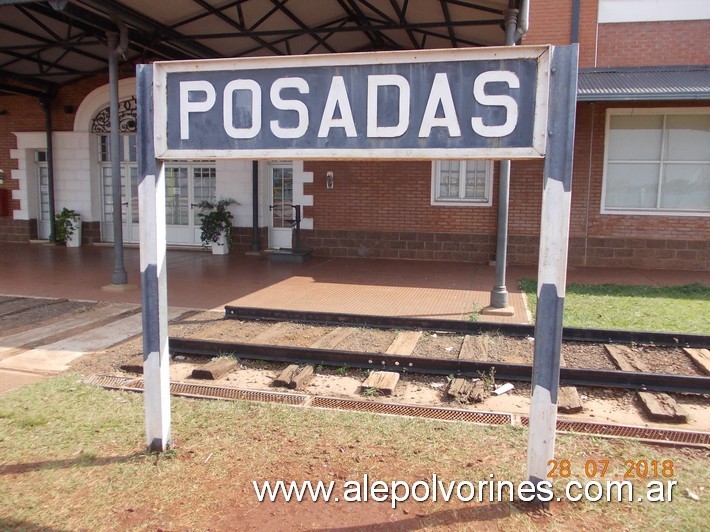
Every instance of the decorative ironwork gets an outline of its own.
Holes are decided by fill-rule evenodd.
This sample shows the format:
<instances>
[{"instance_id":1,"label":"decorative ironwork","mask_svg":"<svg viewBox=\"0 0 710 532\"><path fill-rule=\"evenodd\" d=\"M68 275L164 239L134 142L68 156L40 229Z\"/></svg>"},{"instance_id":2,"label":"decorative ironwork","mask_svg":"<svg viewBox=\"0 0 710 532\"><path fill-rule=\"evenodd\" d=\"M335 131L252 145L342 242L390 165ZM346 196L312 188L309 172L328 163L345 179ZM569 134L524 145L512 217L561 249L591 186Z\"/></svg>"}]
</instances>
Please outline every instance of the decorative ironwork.
<instances>
[{"instance_id":1,"label":"decorative ironwork","mask_svg":"<svg viewBox=\"0 0 710 532\"><path fill-rule=\"evenodd\" d=\"M137 123L136 119L137 105L136 98L132 97L127 99L120 101L118 107L119 129L119 133L132 133L137 131ZM110 113L110 106L107 106L98 112L92 121L91 129L91 133L107 134L111 132Z\"/></svg>"}]
</instances>

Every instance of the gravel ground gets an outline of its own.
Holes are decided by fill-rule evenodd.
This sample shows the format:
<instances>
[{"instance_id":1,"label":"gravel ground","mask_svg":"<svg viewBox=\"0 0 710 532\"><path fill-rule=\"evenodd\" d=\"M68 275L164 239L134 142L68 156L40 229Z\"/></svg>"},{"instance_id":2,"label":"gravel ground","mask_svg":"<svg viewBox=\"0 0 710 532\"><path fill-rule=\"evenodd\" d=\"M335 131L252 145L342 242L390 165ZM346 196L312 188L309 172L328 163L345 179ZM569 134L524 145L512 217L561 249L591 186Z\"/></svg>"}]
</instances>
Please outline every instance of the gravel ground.
<instances>
[{"instance_id":1,"label":"gravel ground","mask_svg":"<svg viewBox=\"0 0 710 532\"><path fill-rule=\"evenodd\" d=\"M476 405L459 405L448 400L445 393L447 377L403 373L395 394L388 398L366 398L361 393L360 385L367 375L367 370L343 367L319 367L314 379L303 391L308 394L418 404L528 413L531 383L514 381L514 390L502 396L489 395L483 403ZM201 312L184 316L170 324L169 331L172 337L189 337L224 341L265 343L276 345L309 346L334 328L293 323L280 323L223 319L220 312ZM615 389L577 388L585 410L582 416L591 421L637 425L649 424L638 406L635 392ZM119 365L142 353L142 343L139 337L117 345L104 352L87 355L76 361L72 369L85 374L120 374ZM240 359L239 369L213 383L222 386L269 390L272 381L286 364ZM532 363L534 343L533 338L513 338L492 334L487 336L489 360L512 363ZM634 346L635 350L654 371L675 371L695 375L699 374L680 349ZM384 352L396 337L399 331L357 328L334 349L378 353ZM412 354L416 356L440 356L444 358L456 358L465 337L457 334L424 332ZM567 343L562 346L566 365L605 369L615 369L602 345ZM193 368L209 361L205 357L174 357L171 366L171 380L205 384L190 377ZM707 418L710 396L675 395L679 404L691 410L691 417L697 421ZM489 393L506 382L496 378L494 373L477 376L484 381ZM710 430L710 426L701 420L701 430Z\"/></svg>"},{"instance_id":2,"label":"gravel ground","mask_svg":"<svg viewBox=\"0 0 710 532\"><path fill-rule=\"evenodd\" d=\"M332 331L334 327L289 323L279 323L274 334L263 335L276 326L274 322L223 319L222 313L207 311L181 317L170 324L169 333L174 337L207 339L227 342L262 343L270 345L307 347L323 336ZM651 372L692 375L701 374L681 349L651 346L633 346L632 349ZM534 338L513 338L490 333L487 337L488 360L504 363L532 364L534 349ZM616 370L603 345L577 342L565 342L561 348L565 366L607 370ZM384 353L397 335L398 331L367 328L357 328L334 348L340 350L361 352ZM457 358L465 336L457 334L424 332L411 355L415 356ZM88 362L84 356L77 364L77 369L83 364L109 371L122 363L127 359L142 352L142 345L137 339L112 348L107 354L94 357L98 360Z\"/></svg>"},{"instance_id":3,"label":"gravel ground","mask_svg":"<svg viewBox=\"0 0 710 532\"><path fill-rule=\"evenodd\" d=\"M464 337L461 335L442 333L432 333L424 332L418 342L412 354L418 356L440 358L457 358L462 346Z\"/></svg>"},{"instance_id":4,"label":"gravel ground","mask_svg":"<svg viewBox=\"0 0 710 532\"><path fill-rule=\"evenodd\" d=\"M47 304L31 307L27 303L33 304L39 301L27 298L20 300L16 303L7 297L2 297L0 303L7 301L2 308L7 314L0 316L0 329L5 334L26 330L33 327L40 322L48 323L63 318L66 314L86 312L94 308L98 304L91 302L69 301L56 302L52 300L44 300Z\"/></svg>"}]
</instances>

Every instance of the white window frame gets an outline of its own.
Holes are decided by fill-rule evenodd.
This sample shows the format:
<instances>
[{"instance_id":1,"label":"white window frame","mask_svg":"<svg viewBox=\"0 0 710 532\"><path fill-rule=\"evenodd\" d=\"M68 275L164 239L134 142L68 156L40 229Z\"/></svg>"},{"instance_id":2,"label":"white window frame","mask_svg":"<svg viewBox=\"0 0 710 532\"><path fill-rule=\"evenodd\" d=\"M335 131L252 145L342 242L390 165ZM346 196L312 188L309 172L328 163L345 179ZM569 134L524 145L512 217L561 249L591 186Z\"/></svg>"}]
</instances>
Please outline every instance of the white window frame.
<instances>
[{"instance_id":1,"label":"white window frame","mask_svg":"<svg viewBox=\"0 0 710 532\"><path fill-rule=\"evenodd\" d=\"M486 168L485 199L469 198L463 197L465 190L465 166L466 160L458 160L460 165L459 198L438 198L440 171L440 161L432 161L431 190L431 206L467 206L490 207L492 203L493 160L485 160Z\"/></svg>"},{"instance_id":2,"label":"white window frame","mask_svg":"<svg viewBox=\"0 0 710 532\"><path fill-rule=\"evenodd\" d=\"M705 0L599 0L598 9L598 23L619 23L673 21L698 20L705 20L710 18L710 4Z\"/></svg>"},{"instance_id":3,"label":"white window frame","mask_svg":"<svg viewBox=\"0 0 710 532\"><path fill-rule=\"evenodd\" d=\"M612 116L619 115L651 115L655 116L676 115L710 114L710 107L686 107L682 108L610 108L606 110L603 169L602 180L602 188L600 214L613 215L667 216L680 217L710 217L710 211L655 208L634 208L626 207L610 208L606 207L607 180L610 128ZM665 138L665 118L664 120L664 140ZM694 161L703 164L707 161Z\"/></svg>"}]
</instances>

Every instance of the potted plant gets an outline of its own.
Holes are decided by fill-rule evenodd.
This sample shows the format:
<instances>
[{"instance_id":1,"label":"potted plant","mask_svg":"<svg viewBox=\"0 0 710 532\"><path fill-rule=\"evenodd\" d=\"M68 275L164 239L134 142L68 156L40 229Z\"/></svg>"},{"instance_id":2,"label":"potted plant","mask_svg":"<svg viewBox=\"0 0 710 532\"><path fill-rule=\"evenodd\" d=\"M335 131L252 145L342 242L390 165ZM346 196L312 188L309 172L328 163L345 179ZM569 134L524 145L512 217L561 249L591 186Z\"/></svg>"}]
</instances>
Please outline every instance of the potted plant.
<instances>
[{"instance_id":1,"label":"potted plant","mask_svg":"<svg viewBox=\"0 0 710 532\"><path fill-rule=\"evenodd\" d=\"M55 239L57 243L66 243L66 247L79 247L81 244L81 217L76 211L64 207L61 212L55 214Z\"/></svg>"},{"instance_id":2,"label":"potted plant","mask_svg":"<svg viewBox=\"0 0 710 532\"><path fill-rule=\"evenodd\" d=\"M198 216L201 222L201 239L203 246L211 245L213 254L228 254L231 248L231 230L233 217L232 213L228 210L228 206L236 202L232 198L228 198L212 202L205 200L201 202L197 205L200 210Z\"/></svg>"}]
</instances>

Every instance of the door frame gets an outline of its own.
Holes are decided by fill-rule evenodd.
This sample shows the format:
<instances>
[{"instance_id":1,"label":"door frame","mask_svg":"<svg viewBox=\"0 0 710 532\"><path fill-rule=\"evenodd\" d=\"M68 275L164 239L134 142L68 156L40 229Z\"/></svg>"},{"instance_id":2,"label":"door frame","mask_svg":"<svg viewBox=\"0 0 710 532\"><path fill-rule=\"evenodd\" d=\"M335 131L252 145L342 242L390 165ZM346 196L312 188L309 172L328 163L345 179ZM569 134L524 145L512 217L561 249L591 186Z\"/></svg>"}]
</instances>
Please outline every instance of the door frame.
<instances>
[{"instance_id":1,"label":"door frame","mask_svg":"<svg viewBox=\"0 0 710 532\"><path fill-rule=\"evenodd\" d=\"M273 212L271 208L274 204L274 195L273 172L276 169L281 169L286 168L291 170L291 202L293 202L293 194L294 168L293 161L289 160L276 160L267 162L268 190L269 209L268 220L268 247L271 249L288 249L292 248L292 243L293 229L290 227L285 228L281 227L274 227L274 219Z\"/></svg>"}]
</instances>

